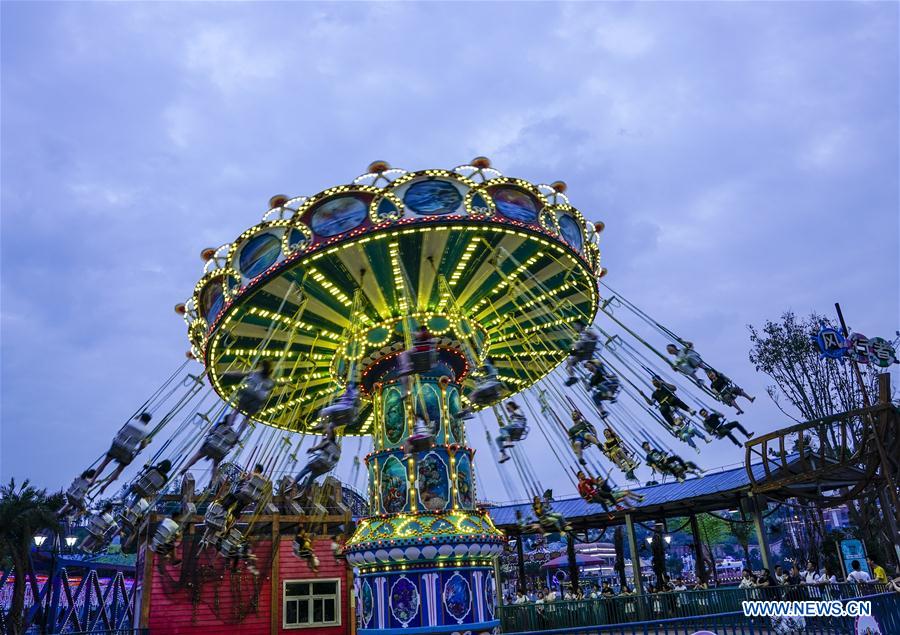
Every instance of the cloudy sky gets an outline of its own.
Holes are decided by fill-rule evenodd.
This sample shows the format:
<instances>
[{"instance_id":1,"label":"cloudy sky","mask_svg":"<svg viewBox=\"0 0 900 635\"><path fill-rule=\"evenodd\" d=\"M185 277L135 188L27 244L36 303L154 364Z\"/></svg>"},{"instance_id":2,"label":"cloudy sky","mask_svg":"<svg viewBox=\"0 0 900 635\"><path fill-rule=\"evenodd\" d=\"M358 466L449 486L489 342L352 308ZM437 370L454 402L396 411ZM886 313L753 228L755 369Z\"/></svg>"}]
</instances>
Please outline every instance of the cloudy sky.
<instances>
[{"instance_id":1,"label":"cloudy sky","mask_svg":"<svg viewBox=\"0 0 900 635\"><path fill-rule=\"evenodd\" d=\"M505 173L539 182L567 180L571 200L590 219L606 222L603 256L610 284L688 339L760 398L743 421L759 432L787 423L764 395L765 378L755 375L747 359L747 326L789 310L827 312L839 299L852 326L870 335L894 333L900 313L898 250L898 5L894 3L511 4L450 3L330 4L2 3L2 479L29 477L42 486L60 487L104 450L119 423L184 359L186 329L171 307L188 296L201 272L200 249L228 241L258 219L272 193L307 194L353 179L375 158L409 169L452 167L484 153ZM708 468L737 461L743 456L724 441L699 461ZM506 499L484 450L479 456L488 498ZM548 463L546 482L561 482Z\"/></svg>"}]
</instances>

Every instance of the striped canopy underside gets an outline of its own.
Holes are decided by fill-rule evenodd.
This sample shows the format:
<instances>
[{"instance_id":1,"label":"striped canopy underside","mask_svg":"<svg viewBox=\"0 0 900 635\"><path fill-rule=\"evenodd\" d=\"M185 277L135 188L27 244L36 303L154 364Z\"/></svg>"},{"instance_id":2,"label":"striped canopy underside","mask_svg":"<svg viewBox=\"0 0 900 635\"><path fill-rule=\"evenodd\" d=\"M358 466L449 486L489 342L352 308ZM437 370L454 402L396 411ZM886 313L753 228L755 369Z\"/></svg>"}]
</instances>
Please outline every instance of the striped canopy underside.
<instances>
[{"instance_id":1,"label":"striped canopy underside","mask_svg":"<svg viewBox=\"0 0 900 635\"><path fill-rule=\"evenodd\" d=\"M478 323L488 334L488 350L502 378L514 393L528 387L562 361L573 340L571 322L578 318L590 322L597 310L593 304L595 281L587 266L558 247L546 245L528 234L448 226L365 241L359 239L317 258L304 258L234 301L209 338L208 362L220 393L226 399L233 395L236 380L219 377L228 370L246 370L267 338L262 354L275 362L277 385L264 409L254 417L258 422L294 431L307 431L319 409L340 393L341 387L332 372L332 361L346 346L351 322L372 325L415 312L447 313L441 306L441 276L449 282L456 271L459 279L450 288L458 306L468 318ZM398 289L390 245L395 244L408 281ZM356 288L362 288L361 314L351 315L352 299ZM363 425L345 432L364 435L371 429L371 407ZM471 240L477 242L465 267L458 266ZM415 306L402 311L404 297L413 299ZM260 310L274 313L277 317L259 315ZM464 391L473 386L468 379Z\"/></svg>"}]
</instances>

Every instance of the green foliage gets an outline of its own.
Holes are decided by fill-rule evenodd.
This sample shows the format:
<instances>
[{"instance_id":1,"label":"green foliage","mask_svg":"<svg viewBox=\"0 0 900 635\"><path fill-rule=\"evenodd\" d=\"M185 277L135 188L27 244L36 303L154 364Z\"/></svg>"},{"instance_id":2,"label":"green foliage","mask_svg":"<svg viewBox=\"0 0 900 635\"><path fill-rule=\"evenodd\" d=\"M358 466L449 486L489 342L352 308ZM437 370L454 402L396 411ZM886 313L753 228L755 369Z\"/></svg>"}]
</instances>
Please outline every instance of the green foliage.
<instances>
[{"instance_id":1,"label":"green foliage","mask_svg":"<svg viewBox=\"0 0 900 635\"><path fill-rule=\"evenodd\" d=\"M665 561L666 569L672 579L683 575L684 564L680 556L674 553L668 553Z\"/></svg>"},{"instance_id":2,"label":"green foliage","mask_svg":"<svg viewBox=\"0 0 900 635\"><path fill-rule=\"evenodd\" d=\"M837 326L827 318L814 312L802 319L789 310L777 321L767 320L761 329L749 325L751 347L749 358L757 370L769 376L775 383L767 387L767 392L779 409L797 422L816 419L860 408L864 405L861 391L853 373L852 365L831 360L821 360L812 338L823 326ZM870 395L877 395L877 376L879 370L866 365L862 369L864 382Z\"/></svg>"},{"instance_id":3,"label":"green foliage","mask_svg":"<svg viewBox=\"0 0 900 635\"><path fill-rule=\"evenodd\" d=\"M16 571L9 613L9 623L10 631L15 634L23 632L24 603L25 593L25 574L30 573L30 563L29 554L34 536L42 532L48 532L52 534L49 540L53 540L58 534L60 530L55 510L62 506L62 499L60 494L48 496L46 490L34 488L27 480L18 486L12 478L7 485L0 486L0 562L12 564Z\"/></svg>"},{"instance_id":4,"label":"green foliage","mask_svg":"<svg viewBox=\"0 0 900 635\"><path fill-rule=\"evenodd\" d=\"M708 560L714 577L718 582L717 571L715 565L715 549L719 545L730 535L729 523L709 514L699 514L697 517L698 532L701 543L706 549Z\"/></svg>"}]
</instances>

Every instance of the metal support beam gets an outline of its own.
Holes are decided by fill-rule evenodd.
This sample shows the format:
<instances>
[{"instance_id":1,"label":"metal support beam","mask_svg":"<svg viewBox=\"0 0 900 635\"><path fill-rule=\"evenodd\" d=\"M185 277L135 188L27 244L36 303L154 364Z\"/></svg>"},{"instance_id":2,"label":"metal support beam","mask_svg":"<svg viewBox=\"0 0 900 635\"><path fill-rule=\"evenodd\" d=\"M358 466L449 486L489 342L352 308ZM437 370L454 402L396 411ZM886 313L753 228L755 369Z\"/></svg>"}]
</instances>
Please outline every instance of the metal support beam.
<instances>
[{"instance_id":1,"label":"metal support beam","mask_svg":"<svg viewBox=\"0 0 900 635\"><path fill-rule=\"evenodd\" d=\"M708 580L701 538L697 521L696 514L690 514L690 521L693 544L694 548L695 566L695 571L698 578L698 582L705 582Z\"/></svg>"},{"instance_id":2,"label":"metal support beam","mask_svg":"<svg viewBox=\"0 0 900 635\"><path fill-rule=\"evenodd\" d=\"M495 585L495 594L497 605L502 606L505 604L504 587L502 579L502 573L500 563L500 556L495 556L493 559L493 564Z\"/></svg>"},{"instance_id":3,"label":"metal support beam","mask_svg":"<svg viewBox=\"0 0 900 635\"><path fill-rule=\"evenodd\" d=\"M631 514L625 514L626 530L632 562L632 566L635 592L642 595L644 592L641 575L641 571L640 556L637 547L637 542L633 520Z\"/></svg>"},{"instance_id":4,"label":"metal support beam","mask_svg":"<svg viewBox=\"0 0 900 635\"><path fill-rule=\"evenodd\" d=\"M526 586L525 567L524 561L523 534L518 534L516 543L517 559L517 572L518 576L517 585L519 591L524 594L527 592Z\"/></svg>"},{"instance_id":5,"label":"metal support beam","mask_svg":"<svg viewBox=\"0 0 900 635\"><path fill-rule=\"evenodd\" d=\"M579 570L576 557L574 532L570 532L567 536L567 557L570 582L570 589L573 594L579 587Z\"/></svg>"},{"instance_id":6,"label":"metal support beam","mask_svg":"<svg viewBox=\"0 0 900 635\"><path fill-rule=\"evenodd\" d=\"M770 551L768 537L763 520L762 512L766 505L765 501L761 496L752 497L752 513L753 521L762 561L763 567L771 570L770 561Z\"/></svg>"}]
</instances>

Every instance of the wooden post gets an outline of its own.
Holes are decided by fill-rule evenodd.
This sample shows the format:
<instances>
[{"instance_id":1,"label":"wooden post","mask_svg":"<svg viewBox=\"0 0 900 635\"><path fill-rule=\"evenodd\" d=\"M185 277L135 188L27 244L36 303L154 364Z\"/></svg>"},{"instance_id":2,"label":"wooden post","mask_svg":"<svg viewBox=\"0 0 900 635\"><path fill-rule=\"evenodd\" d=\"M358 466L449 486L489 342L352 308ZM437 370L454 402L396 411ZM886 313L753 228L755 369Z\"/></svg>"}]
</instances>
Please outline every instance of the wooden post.
<instances>
[{"instance_id":1,"label":"wooden post","mask_svg":"<svg viewBox=\"0 0 900 635\"><path fill-rule=\"evenodd\" d=\"M280 564L280 520L278 515L273 515L271 536L272 544L272 561L270 573L270 635L277 635L281 629L280 611L281 607L280 603L281 599Z\"/></svg>"},{"instance_id":2,"label":"wooden post","mask_svg":"<svg viewBox=\"0 0 900 635\"><path fill-rule=\"evenodd\" d=\"M896 471L884 447L883 440L888 437L892 419L890 411L886 408L873 426L874 440L879 454L881 474L885 486L879 492L883 517L885 518L894 548L893 553L895 564L900 566L900 531L898 527L900 523L900 500L898 500L898 484L895 479ZM881 373L878 378L879 398L879 405L886 405L891 403L891 377L889 373Z\"/></svg>"},{"instance_id":3,"label":"wooden post","mask_svg":"<svg viewBox=\"0 0 900 635\"><path fill-rule=\"evenodd\" d=\"M149 535L148 538L139 549L143 549L143 566L140 575L142 575L141 596L141 603L138 624L139 628L148 629L151 604L153 573L153 562L156 554L149 548ZM151 519L151 525L157 520L155 514ZM182 541L182 550L186 549L184 539Z\"/></svg>"},{"instance_id":4,"label":"wooden post","mask_svg":"<svg viewBox=\"0 0 900 635\"><path fill-rule=\"evenodd\" d=\"M752 497L752 515L763 567L771 571L770 560L770 553L768 537L763 520L762 511L766 505L765 500L759 496Z\"/></svg>"},{"instance_id":5,"label":"wooden post","mask_svg":"<svg viewBox=\"0 0 900 635\"><path fill-rule=\"evenodd\" d=\"M640 556L638 551L635 530L631 514L625 514L626 530L632 562L634 591L639 594L644 594L641 573L641 569Z\"/></svg>"}]
</instances>

